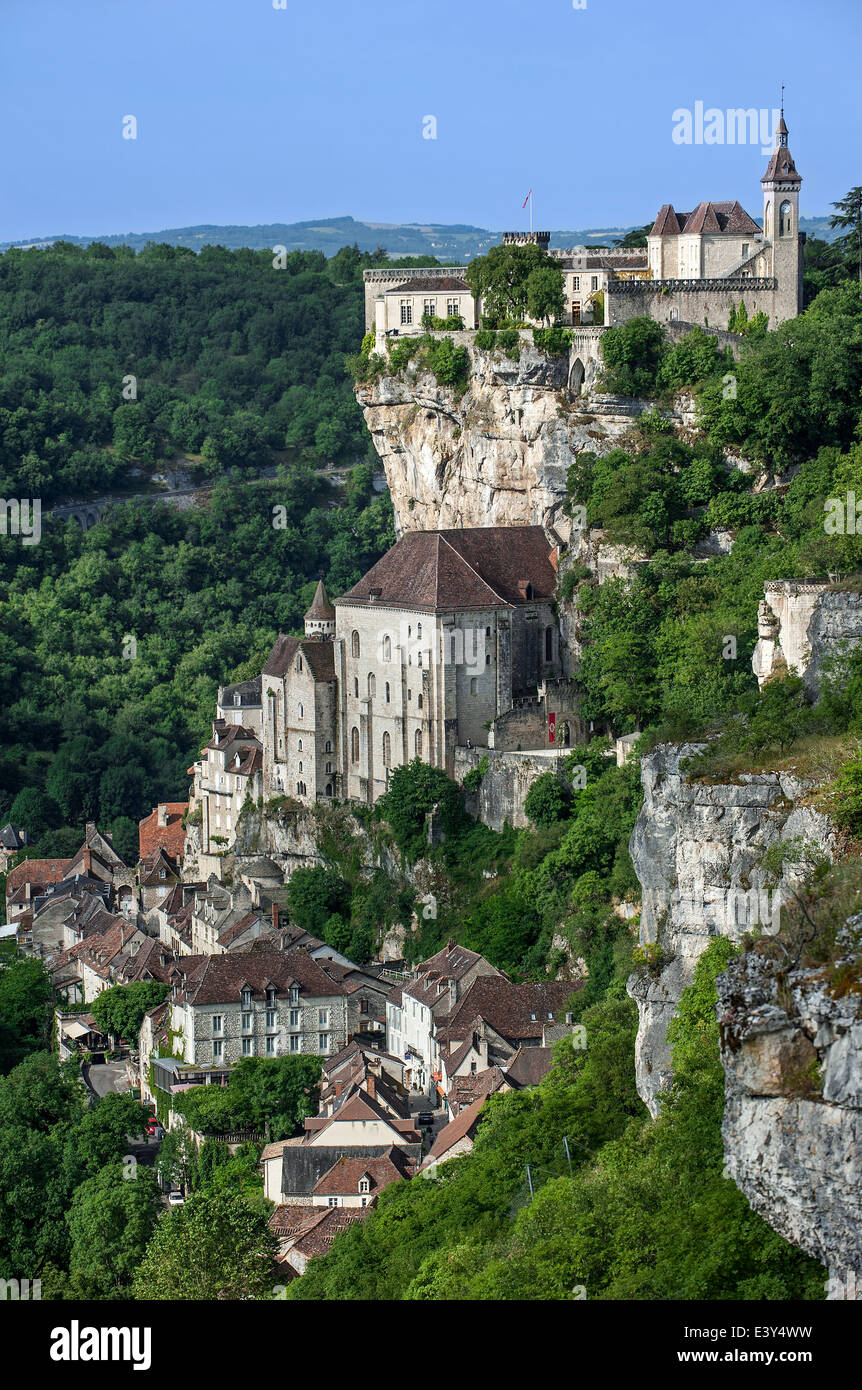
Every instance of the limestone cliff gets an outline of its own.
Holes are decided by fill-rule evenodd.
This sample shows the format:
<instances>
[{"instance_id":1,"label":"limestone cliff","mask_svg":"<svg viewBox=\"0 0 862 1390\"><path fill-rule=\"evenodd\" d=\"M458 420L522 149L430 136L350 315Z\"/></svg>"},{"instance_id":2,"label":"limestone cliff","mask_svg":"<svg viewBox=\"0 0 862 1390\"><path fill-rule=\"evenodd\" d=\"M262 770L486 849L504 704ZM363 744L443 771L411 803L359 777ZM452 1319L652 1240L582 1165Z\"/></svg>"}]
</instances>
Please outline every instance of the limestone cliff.
<instances>
[{"instance_id":1,"label":"limestone cliff","mask_svg":"<svg viewBox=\"0 0 862 1390\"><path fill-rule=\"evenodd\" d=\"M859 978L836 988L825 969L785 972L776 961L752 952L735 960L717 982L722 1061L727 1081L723 1133L727 1171L753 1206L777 1232L829 1267L829 1299L862 1299L862 1017ZM846 930L858 944L862 931L862 915L852 919Z\"/></svg>"},{"instance_id":2,"label":"limestone cliff","mask_svg":"<svg viewBox=\"0 0 862 1390\"><path fill-rule=\"evenodd\" d=\"M704 745L662 745L642 760L644 802L631 836L630 851L643 894L639 941L645 962L629 980L629 991L640 1009L635 1061L638 1090L653 1115L659 1111L659 1094L672 1077L666 1030L684 989L691 983L696 962L715 934L738 939L748 926L771 926L770 915L778 898L768 897L759 863L765 851L776 841L801 838L828 852L834 839L831 824L821 812L802 804L807 787L791 773L781 771L741 775L735 783L715 784L688 781L678 764Z\"/></svg>"},{"instance_id":3,"label":"limestone cliff","mask_svg":"<svg viewBox=\"0 0 862 1390\"><path fill-rule=\"evenodd\" d=\"M645 404L606 397L578 398L569 392L570 357L550 355L523 339L518 361L470 348L472 367L468 389L461 397L452 387L438 385L434 376L411 365L399 376L384 376L355 388L376 448L383 462L395 512L397 533L441 527L539 524L553 528L565 542L570 538L570 522L563 514L568 466L586 449L600 454L617 446Z\"/></svg>"},{"instance_id":4,"label":"limestone cliff","mask_svg":"<svg viewBox=\"0 0 862 1390\"><path fill-rule=\"evenodd\" d=\"M801 676L808 694L816 698L829 663L862 641L862 594L823 580L781 580L767 582L758 613L758 640L753 656L753 668L761 687L768 680L792 672Z\"/></svg>"}]
</instances>

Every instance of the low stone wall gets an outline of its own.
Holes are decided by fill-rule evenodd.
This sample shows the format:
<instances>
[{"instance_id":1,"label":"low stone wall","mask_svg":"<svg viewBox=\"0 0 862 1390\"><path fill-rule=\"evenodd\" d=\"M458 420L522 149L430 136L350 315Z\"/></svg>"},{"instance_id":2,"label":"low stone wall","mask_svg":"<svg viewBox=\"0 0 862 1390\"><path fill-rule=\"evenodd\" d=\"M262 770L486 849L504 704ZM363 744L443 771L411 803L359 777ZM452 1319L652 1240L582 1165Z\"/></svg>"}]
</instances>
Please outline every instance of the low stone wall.
<instances>
[{"instance_id":1,"label":"low stone wall","mask_svg":"<svg viewBox=\"0 0 862 1390\"><path fill-rule=\"evenodd\" d=\"M537 778L547 772L556 772L562 777L563 752L559 750L517 752L457 747L455 751L454 777L460 784L469 771L478 767L481 758L487 758L488 766L478 791L466 795L467 810L484 824L499 832L507 823L516 828L522 828L530 824L523 808L530 788Z\"/></svg>"}]
</instances>

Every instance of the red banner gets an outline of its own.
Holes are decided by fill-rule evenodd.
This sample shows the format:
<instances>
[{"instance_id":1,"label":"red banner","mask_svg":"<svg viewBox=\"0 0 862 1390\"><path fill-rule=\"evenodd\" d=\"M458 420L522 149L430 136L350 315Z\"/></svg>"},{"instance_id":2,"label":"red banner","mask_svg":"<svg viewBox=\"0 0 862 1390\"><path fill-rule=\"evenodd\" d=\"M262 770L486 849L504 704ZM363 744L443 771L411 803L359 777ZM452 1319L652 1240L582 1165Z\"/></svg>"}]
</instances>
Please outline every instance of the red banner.
<instances>
[{"instance_id":1,"label":"red banner","mask_svg":"<svg viewBox=\"0 0 862 1390\"><path fill-rule=\"evenodd\" d=\"M556 716L554 712L550 712L548 716L548 728L549 744L555 744Z\"/></svg>"}]
</instances>

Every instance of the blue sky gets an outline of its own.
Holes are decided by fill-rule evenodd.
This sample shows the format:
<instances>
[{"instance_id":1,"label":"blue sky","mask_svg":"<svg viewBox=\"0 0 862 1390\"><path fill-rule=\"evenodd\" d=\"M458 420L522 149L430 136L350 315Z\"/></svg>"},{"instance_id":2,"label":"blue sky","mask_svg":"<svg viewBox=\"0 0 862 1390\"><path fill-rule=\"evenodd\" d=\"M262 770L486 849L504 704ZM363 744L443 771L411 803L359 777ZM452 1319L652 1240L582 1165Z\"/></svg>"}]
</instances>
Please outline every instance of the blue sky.
<instances>
[{"instance_id":1,"label":"blue sky","mask_svg":"<svg viewBox=\"0 0 862 1390\"><path fill-rule=\"evenodd\" d=\"M249 224L342 215L383 222L462 222L499 229L526 225L521 201L532 185L536 227L577 228L646 222L666 200L685 210L701 199L737 198L756 216L760 211L759 178L768 162L757 145L678 145L672 140L673 112L681 108L775 107L783 80L791 147L802 177L802 215L820 215L862 177L850 154L858 149L861 0L723 0L711 18L695 0L587 0L583 10L568 0L313 0L287 0L283 11L270 0L2 0L0 7L0 99L4 132L0 241L54 234L122 233L204 223ZM137 140L122 139L123 117L137 117ZM423 117L436 118L437 138L423 139Z\"/></svg>"}]
</instances>

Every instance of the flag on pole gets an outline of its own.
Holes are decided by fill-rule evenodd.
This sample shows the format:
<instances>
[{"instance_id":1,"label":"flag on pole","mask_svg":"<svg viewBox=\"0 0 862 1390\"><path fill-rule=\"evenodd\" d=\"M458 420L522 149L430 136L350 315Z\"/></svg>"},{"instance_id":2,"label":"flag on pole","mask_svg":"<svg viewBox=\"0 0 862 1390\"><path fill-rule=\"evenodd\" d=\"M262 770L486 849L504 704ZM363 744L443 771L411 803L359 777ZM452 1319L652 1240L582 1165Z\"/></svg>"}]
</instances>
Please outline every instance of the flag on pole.
<instances>
[{"instance_id":1,"label":"flag on pole","mask_svg":"<svg viewBox=\"0 0 862 1390\"><path fill-rule=\"evenodd\" d=\"M527 204L534 190L530 189L524 200L522 205L522 209L527 206Z\"/></svg>"}]
</instances>

